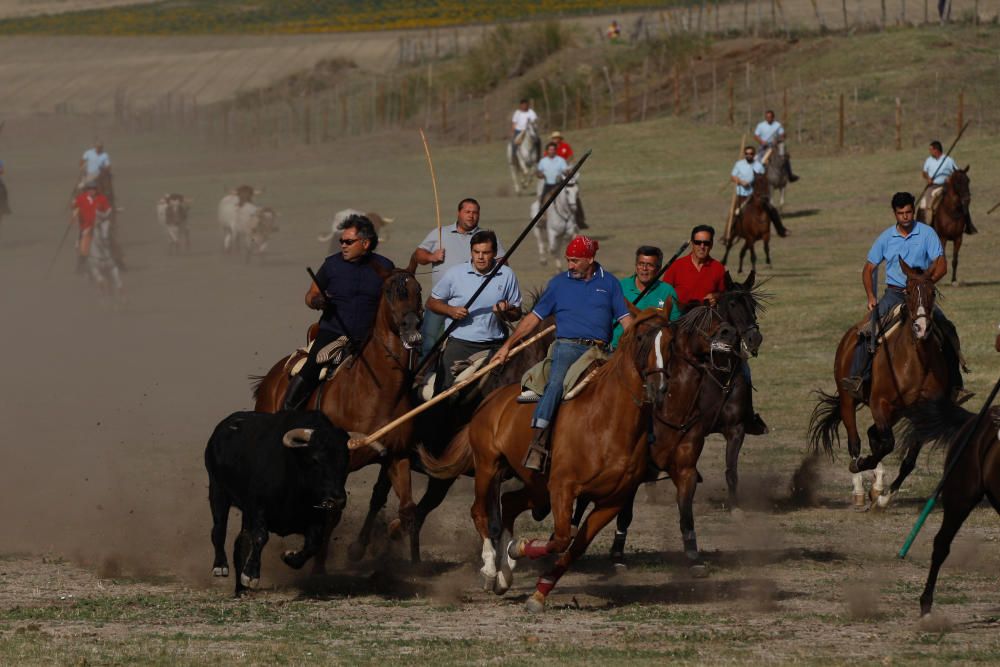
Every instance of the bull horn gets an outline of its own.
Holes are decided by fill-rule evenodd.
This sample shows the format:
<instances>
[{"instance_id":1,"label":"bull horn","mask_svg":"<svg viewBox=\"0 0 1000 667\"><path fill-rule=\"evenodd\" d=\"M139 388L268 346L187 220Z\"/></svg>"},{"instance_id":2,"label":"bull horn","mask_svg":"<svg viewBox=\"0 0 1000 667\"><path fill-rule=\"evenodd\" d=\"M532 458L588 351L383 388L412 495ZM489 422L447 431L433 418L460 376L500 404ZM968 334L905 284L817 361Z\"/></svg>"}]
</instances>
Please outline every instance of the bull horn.
<instances>
[{"instance_id":1,"label":"bull horn","mask_svg":"<svg viewBox=\"0 0 1000 667\"><path fill-rule=\"evenodd\" d=\"M381 455L385 450L385 446L377 440L370 443L365 442L367 438L366 434L358 432L349 432L348 449L352 451L358 449L367 445Z\"/></svg>"},{"instance_id":2,"label":"bull horn","mask_svg":"<svg viewBox=\"0 0 1000 667\"><path fill-rule=\"evenodd\" d=\"M393 223L395 219L387 217L383 217L382 219L385 224L389 224Z\"/></svg>"},{"instance_id":3,"label":"bull horn","mask_svg":"<svg viewBox=\"0 0 1000 667\"><path fill-rule=\"evenodd\" d=\"M288 448L299 448L308 447L310 441L315 429L305 428L296 428L285 433L282 440L283 445Z\"/></svg>"}]
</instances>

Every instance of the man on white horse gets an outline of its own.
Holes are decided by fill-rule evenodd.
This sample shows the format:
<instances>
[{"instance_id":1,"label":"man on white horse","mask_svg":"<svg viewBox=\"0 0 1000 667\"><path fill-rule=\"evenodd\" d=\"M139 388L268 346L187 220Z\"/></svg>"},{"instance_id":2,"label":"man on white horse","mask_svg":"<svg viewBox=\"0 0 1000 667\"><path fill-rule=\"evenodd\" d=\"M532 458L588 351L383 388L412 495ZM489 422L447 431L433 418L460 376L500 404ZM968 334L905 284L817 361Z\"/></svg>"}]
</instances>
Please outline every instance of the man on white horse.
<instances>
[{"instance_id":1,"label":"man on white horse","mask_svg":"<svg viewBox=\"0 0 1000 667\"><path fill-rule=\"evenodd\" d=\"M784 166L789 182L796 182L800 178L792 172L789 156L785 148L785 132L781 123L776 120L773 110L766 110L765 119L756 126L754 133L757 140L760 145L759 159L763 160L765 155L770 151L779 151L785 159Z\"/></svg>"},{"instance_id":2,"label":"man on white horse","mask_svg":"<svg viewBox=\"0 0 1000 667\"><path fill-rule=\"evenodd\" d=\"M515 153L521 134L527 130L530 125L536 125L538 121L538 117L535 111L530 108L530 104L528 99L522 98L517 109L513 113L511 131L511 139Z\"/></svg>"},{"instance_id":3,"label":"man on white horse","mask_svg":"<svg viewBox=\"0 0 1000 667\"><path fill-rule=\"evenodd\" d=\"M565 159L557 154L557 144L551 141L546 147L546 155L538 162L536 174L539 179L543 179L543 184L539 199L540 203L544 203L549 193L556 188L564 176L569 170L569 166Z\"/></svg>"}]
</instances>

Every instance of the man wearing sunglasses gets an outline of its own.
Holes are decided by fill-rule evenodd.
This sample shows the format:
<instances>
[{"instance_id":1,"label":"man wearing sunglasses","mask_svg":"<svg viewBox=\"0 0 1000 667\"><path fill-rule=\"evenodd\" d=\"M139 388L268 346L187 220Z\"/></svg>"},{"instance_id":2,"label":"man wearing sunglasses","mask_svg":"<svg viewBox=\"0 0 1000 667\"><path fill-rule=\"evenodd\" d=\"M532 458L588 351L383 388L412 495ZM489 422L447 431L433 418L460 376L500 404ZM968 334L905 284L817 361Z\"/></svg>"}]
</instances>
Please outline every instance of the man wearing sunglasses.
<instances>
[{"instance_id":1,"label":"man wearing sunglasses","mask_svg":"<svg viewBox=\"0 0 1000 667\"><path fill-rule=\"evenodd\" d=\"M378 243L378 236L373 224L366 216L352 215L343 222L340 242L341 252L327 257L306 294L305 301L310 308L323 311L318 332L311 346L307 360L298 374L292 378L285 395L283 409L299 409L319 383L321 366L333 352L326 350L336 343L341 347L355 347L367 338L373 325L380 300L385 275L395 268L389 259L374 253ZM322 352L325 358L321 361L316 358Z\"/></svg>"}]
</instances>

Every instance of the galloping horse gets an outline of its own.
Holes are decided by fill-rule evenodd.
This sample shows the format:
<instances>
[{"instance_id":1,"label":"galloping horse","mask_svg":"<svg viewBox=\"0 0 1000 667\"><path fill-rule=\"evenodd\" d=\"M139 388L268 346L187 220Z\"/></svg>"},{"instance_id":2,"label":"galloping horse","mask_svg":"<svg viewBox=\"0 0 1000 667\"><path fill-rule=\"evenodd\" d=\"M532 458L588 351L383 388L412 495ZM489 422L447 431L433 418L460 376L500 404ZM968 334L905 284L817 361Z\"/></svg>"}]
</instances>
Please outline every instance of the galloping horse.
<instances>
[{"instance_id":1,"label":"galloping horse","mask_svg":"<svg viewBox=\"0 0 1000 667\"><path fill-rule=\"evenodd\" d=\"M507 161L509 165L516 194L535 190L536 176L535 172L540 156L539 138L534 122L529 122L525 130L521 131L512 141L507 142Z\"/></svg>"},{"instance_id":2,"label":"galloping horse","mask_svg":"<svg viewBox=\"0 0 1000 667\"><path fill-rule=\"evenodd\" d=\"M118 237L119 228L117 216L118 208L116 204L112 173L110 167L102 167L96 179L97 190L107 198L110 206L110 245L111 257L120 269L124 269L124 252Z\"/></svg>"},{"instance_id":3,"label":"galloping horse","mask_svg":"<svg viewBox=\"0 0 1000 667\"><path fill-rule=\"evenodd\" d=\"M546 212L545 218L539 221L533 229L539 248L539 261L542 266L547 264L548 256L553 257L556 268L561 270L562 266L561 258L568 243L579 231L579 223L582 218L582 208L579 204L579 186L576 176L565 185ZM532 219L536 216L540 207L539 200L534 200L530 209Z\"/></svg>"},{"instance_id":4,"label":"galloping horse","mask_svg":"<svg viewBox=\"0 0 1000 667\"><path fill-rule=\"evenodd\" d=\"M410 387L412 380L411 368L418 355L422 314L421 287L411 271L396 269L384 279L382 296L371 335L361 345L357 358L344 363L333 380L321 384L306 405L317 406L335 425L351 432L370 433L411 409ZM350 471L378 462L385 468L388 479L399 500L399 516L404 526L408 527L414 516L415 505L412 498L410 471L410 448L413 436L413 422L407 422L388 434L379 444L385 450L382 459L376 446L356 449L350 453ZM286 367L290 355L276 362L254 390L256 411L275 412L281 410L289 379ZM316 562L320 567L325 557L325 545Z\"/></svg>"},{"instance_id":5,"label":"galloping horse","mask_svg":"<svg viewBox=\"0 0 1000 667\"><path fill-rule=\"evenodd\" d=\"M785 192L788 182L788 172L786 168L786 156L784 150L784 144L782 143L777 146L770 148L765 167L765 173L772 193L777 193L778 197L778 202L777 206L778 210L782 210L784 205L785 196Z\"/></svg>"},{"instance_id":6,"label":"galloping horse","mask_svg":"<svg viewBox=\"0 0 1000 667\"><path fill-rule=\"evenodd\" d=\"M952 272L951 281L953 286L958 286L957 271L960 250L964 233L975 233L969 207L971 200L968 172L969 166L967 168L954 171L947 180L939 203L932 217L931 224L939 237L944 248L949 240L953 242Z\"/></svg>"},{"instance_id":7,"label":"galloping horse","mask_svg":"<svg viewBox=\"0 0 1000 667\"><path fill-rule=\"evenodd\" d=\"M762 240L767 266L771 265L769 246L771 222L773 222L780 235L785 236L779 212L770 203L768 177L763 174L755 174L752 193L742 205L741 210L734 221L733 232L726 241L726 249L722 262L726 264L731 247L739 237L744 238L744 245L740 252L738 273L742 273L744 257L749 249L751 257L751 268L755 271L757 258L754 246L758 240Z\"/></svg>"},{"instance_id":8,"label":"galloping horse","mask_svg":"<svg viewBox=\"0 0 1000 667\"><path fill-rule=\"evenodd\" d=\"M653 433L656 440L651 452L652 462L658 471L667 471L676 488L681 530L685 551L695 567L701 567L694 528L693 503L698 474L696 468L706 437L712 433L721 433L726 439L726 477L730 505L735 507L738 481L738 458L745 435L744 425L750 408L749 393L752 389L741 368L747 355L756 356L762 341L757 322L757 314L763 307L764 294L753 290L755 275L752 271L745 283L736 285L726 273L727 291L720 296L716 306L703 305L694 307L679 321L671 325L674 329L670 359L667 365L668 397L654 414ZM739 336L740 350L712 349L700 359L692 352L705 337L702 333L713 326L712 320L719 320L731 326ZM611 551L612 561L624 566L624 550L628 529L632 522L635 495L617 517L617 528ZM573 525L578 525L586 507L578 504Z\"/></svg>"},{"instance_id":9,"label":"galloping horse","mask_svg":"<svg viewBox=\"0 0 1000 667\"><path fill-rule=\"evenodd\" d=\"M867 508L861 472L875 468L876 474L869 498L884 508L915 466L920 447L909 448L902 461L897 478L892 482L888 494L882 494L884 472L880 461L896 447L893 428L906 409L919 402L950 397L952 388L946 361L932 335L932 318L936 291L929 273L911 268L900 258L900 264L906 276L905 299L898 330L886 333L872 361L870 391L867 401L874 423L868 430L870 456L861 456L861 443L857 425L858 401L841 386L841 380L851 375L851 366L859 331L869 318L850 328L839 342L834 363L834 378L839 396L817 391L819 400L813 412L809 427L809 439L815 450L821 446L832 458L834 439L839 443L838 425L843 422L848 434L848 449L851 460L849 468L854 475L854 507L860 510ZM882 337L880 330L871 335Z\"/></svg>"},{"instance_id":10,"label":"galloping horse","mask_svg":"<svg viewBox=\"0 0 1000 667\"><path fill-rule=\"evenodd\" d=\"M498 390L488 397L465 430L458 435L438 461L422 455L429 475L454 477L475 465L475 499L472 509L473 520L483 541L483 569L486 587L501 595L509 589L516 560L522 557L537 559L553 554L559 555L554 567L540 579L526 606L535 613L544 610L545 599L572 563L581 556L599 531L622 509L646 475L649 455L646 434L653 404L659 404L667 387L665 373L673 335L668 322L669 303L664 310L650 309L640 312L629 304L636 321L622 337L618 349L577 397L561 405L552 434L550 471L543 476L520 465L531 439L530 421L533 407L515 402L521 387L514 385ZM514 521L524 510L551 505L556 530L549 541L513 540ZM596 505L574 537L570 530L574 502ZM500 495L500 482L515 475L525 484L522 489ZM708 352L709 340L694 354Z\"/></svg>"}]
</instances>

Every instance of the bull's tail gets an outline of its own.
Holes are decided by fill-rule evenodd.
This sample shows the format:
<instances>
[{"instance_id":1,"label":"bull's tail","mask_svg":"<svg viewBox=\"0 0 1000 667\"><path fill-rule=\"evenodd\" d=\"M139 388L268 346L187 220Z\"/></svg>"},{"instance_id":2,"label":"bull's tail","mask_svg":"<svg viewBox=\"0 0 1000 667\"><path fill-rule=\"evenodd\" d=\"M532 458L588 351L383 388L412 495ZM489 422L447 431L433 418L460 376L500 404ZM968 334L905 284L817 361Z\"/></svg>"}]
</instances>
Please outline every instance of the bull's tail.
<instances>
[{"instance_id":1,"label":"bull's tail","mask_svg":"<svg viewBox=\"0 0 1000 667\"><path fill-rule=\"evenodd\" d=\"M819 399L812 413L808 429L808 436L809 442L814 452L818 452L821 447L832 459L834 455L834 444L840 445L839 427L842 421L839 396L828 394L818 389L815 393Z\"/></svg>"},{"instance_id":2,"label":"bull's tail","mask_svg":"<svg viewBox=\"0 0 1000 667\"><path fill-rule=\"evenodd\" d=\"M464 473L473 470L473 453L469 435L469 427L467 424L454 436L441 456L437 458L433 457L424 447L419 447L418 452L424 469L429 476L439 479L454 479Z\"/></svg>"}]
</instances>

